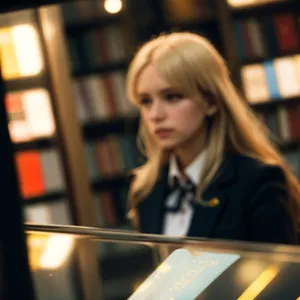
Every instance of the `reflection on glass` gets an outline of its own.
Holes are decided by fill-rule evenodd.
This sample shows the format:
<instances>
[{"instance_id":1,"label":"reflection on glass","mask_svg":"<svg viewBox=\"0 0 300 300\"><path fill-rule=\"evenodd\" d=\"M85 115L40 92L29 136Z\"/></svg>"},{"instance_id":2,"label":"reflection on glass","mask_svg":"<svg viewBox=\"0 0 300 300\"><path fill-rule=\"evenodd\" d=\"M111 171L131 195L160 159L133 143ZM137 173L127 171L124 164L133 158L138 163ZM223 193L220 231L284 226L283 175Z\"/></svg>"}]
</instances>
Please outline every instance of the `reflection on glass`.
<instances>
[{"instance_id":1,"label":"reflection on glass","mask_svg":"<svg viewBox=\"0 0 300 300\"><path fill-rule=\"evenodd\" d=\"M56 269L62 266L67 260L73 248L74 242L72 236L55 234L50 236L44 235L29 235L27 240L28 242L29 262L32 270L43 269Z\"/></svg>"},{"instance_id":2,"label":"reflection on glass","mask_svg":"<svg viewBox=\"0 0 300 300\"><path fill-rule=\"evenodd\" d=\"M43 67L41 51L36 30L31 25L25 24L0 29L0 54L2 65L3 78L6 80L35 75L39 74Z\"/></svg>"},{"instance_id":3,"label":"reflection on glass","mask_svg":"<svg viewBox=\"0 0 300 300\"><path fill-rule=\"evenodd\" d=\"M260 275L268 265L268 263L266 263L260 260L250 259L242 263L237 267L236 278L240 285L247 285Z\"/></svg>"},{"instance_id":4,"label":"reflection on glass","mask_svg":"<svg viewBox=\"0 0 300 300\"><path fill-rule=\"evenodd\" d=\"M59 267L68 259L69 255L70 254L73 247L73 238L72 236L62 235L54 235L50 237L49 237L43 254L41 258L40 263L41 267L47 269L55 269Z\"/></svg>"},{"instance_id":5,"label":"reflection on glass","mask_svg":"<svg viewBox=\"0 0 300 300\"><path fill-rule=\"evenodd\" d=\"M239 300L244 300L255 299L268 285L278 274L279 272L279 267L273 264L272 264L261 273L256 279L245 291L238 299Z\"/></svg>"},{"instance_id":6,"label":"reflection on glass","mask_svg":"<svg viewBox=\"0 0 300 300\"><path fill-rule=\"evenodd\" d=\"M122 8L122 1L120 0L105 0L104 5L105 10L109 13L114 14L120 12Z\"/></svg>"}]
</instances>

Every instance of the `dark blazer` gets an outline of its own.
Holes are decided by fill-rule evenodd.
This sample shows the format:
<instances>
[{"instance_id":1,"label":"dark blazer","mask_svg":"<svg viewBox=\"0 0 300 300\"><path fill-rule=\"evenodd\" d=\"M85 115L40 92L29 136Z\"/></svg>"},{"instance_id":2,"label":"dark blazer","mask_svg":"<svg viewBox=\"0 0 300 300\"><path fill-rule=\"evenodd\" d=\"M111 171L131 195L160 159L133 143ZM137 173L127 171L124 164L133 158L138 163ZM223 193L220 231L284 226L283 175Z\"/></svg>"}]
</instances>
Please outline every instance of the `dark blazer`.
<instances>
[{"instance_id":1,"label":"dark blazer","mask_svg":"<svg viewBox=\"0 0 300 300\"><path fill-rule=\"evenodd\" d=\"M251 158L232 153L226 155L223 163L215 178L203 193L203 200L208 201L213 198L217 198L219 203L213 207L207 207L197 204L195 210L187 236L192 237L205 237L215 239L226 239L246 241L293 244L297 243L296 233L291 216L287 208L287 193L284 174L281 167L265 165ZM168 167L162 170L161 175L150 195L138 204L137 210L139 219L139 228L142 233L161 234L164 214L164 202L167 196L167 187Z\"/></svg>"}]
</instances>

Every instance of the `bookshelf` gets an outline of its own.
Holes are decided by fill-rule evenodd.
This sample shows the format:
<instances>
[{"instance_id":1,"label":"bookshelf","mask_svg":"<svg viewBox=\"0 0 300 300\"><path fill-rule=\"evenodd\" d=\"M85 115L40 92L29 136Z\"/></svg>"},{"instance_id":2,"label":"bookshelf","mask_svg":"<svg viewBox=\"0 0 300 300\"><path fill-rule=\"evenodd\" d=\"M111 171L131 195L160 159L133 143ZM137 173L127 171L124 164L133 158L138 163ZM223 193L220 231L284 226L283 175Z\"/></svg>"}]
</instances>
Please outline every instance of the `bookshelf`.
<instances>
[{"instance_id":1,"label":"bookshelf","mask_svg":"<svg viewBox=\"0 0 300 300\"><path fill-rule=\"evenodd\" d=\"M238 80L240 89L257 115L262 119L276 138L275 142L290 164L298 178L300 179L300 133L298 129L300 122L300 66L299 62L300 56L300 10L298 1L291 0L257 1L257 3L248 4L249 1L235 1L238 5L233 5L234 1L228 0L225 14L230 30L225 33L235 42L235 47L231 49L234 55L231 59L234 75Z\"/></svg>"},{"instance_id":2,"label":"bookshelf","mask_svg":"<svg viewBox=\"0 0 300 300\"><path fill-rule=\"evenodd\" d=\"M95 157L99 156L99 144L113 136L118 140L123 136L136 136L139 119L136 113L127 107L124 88L110 78L116 73L123 81L130 59L138 45L161 32L183 31L187 30L199 33L207 37L228 61L234 80L247 99L247 90L242 70L258 65L263 67L277 59L279 65L286 65L286 59L298 56L299 50L297 38L291 38L288 43L284 43L285 33L281 30L281 35L275 32L281 29L279 23L286 22L289 27L289 32L299 32L299 10L294 0L278 1L271 1L257 5L233 7L225 0L214 2L206 0L196 1L192 0L184 1L175 0L153 1L142 0L137 3L126 1L122 11L113 15L108 14L102 9L96 17L91 12L97 1L77 2L83 13L73 8L73 15L70 19L70 4L63 4L65 34L72 66L71 75L73 79L79 118L87 150L97 143L98 150L92 150L94 158L90 160L91 150L86 151L86 161L89 166L89 175L90 185L93 192L107 192L126 186L130 164L114 172L105 170ZM269 95L268 82L264 100L256 96L249 100L249 104L257 114L268 126L277 138L275 143L279 149L291 157L290 153L296 153L300 146L300 136L295 128L295 121L289 122L292 117L291 111L300 105L300 94L294 86L294 91L288 92L283 88L284 95L280 94L279 88L277 95ZM120 32L114 36L119 41L111 42L109 35L118 32L117 26L123 27L125 20L128 20L126 34L123 38L123 43L127 44L125 53L114 52L114 56L105 55L105 49L114 49L113 44L121 45ZM119 97L112 97L106 82L110 82L110 87L120 88ZM116 151L110 150L110 154L114 152L120 163L124 165ZM82 66L78 68L76 56L81 58ZM87 55L99 55L98 59L88 59ZM90 45L96 48L88 53L85 49ZM104 97L111 104L109 109L103 101ZM141 157L131 167L143 162ZM239 44L246 44L242 53ZM276 21L273 27L271 19L275 16ZM122 154L127 153L120 146L119 150ZM252 46L249 27L252 31ZM273 40L280 38L280 44ZM91 171L97 165L99 170ZM271 32L273 37L272 44L270 40ZM107 157L106 161L115 159ZM293 114L293 118L297 118L297 114ZM267 34L264 27L268 27ZM102 44L99 49L99 40ZM110 27L114 29L109 33ZM287 70L293 69L287 66Z\"/></svg>"},{"instance_id":3,"label":"bookshelf","mask_svg":"<svg viewBox=\"0 0 300 300\"><path fill-rule=\"evenodd\" d=\"M71 221L68 204L68 197L66 187L66 180L62 163L62 156L58 142L57 123L53 109L53 97L51 83L48 76L49 72L41 38L40 30L35 10L25 10L0 15L0 53L2 62L2 71L6 89L5 107L8 115L10 136L12 140L20 194L23 200L25 221L34 222L36 221L32 208L38 203L41 215L44 211L52 211L53 203L58 203L65 212L68 220L59 220L70 225ZM22 42L26 36L26 45Z\"/></svg>"},{"instance_id":4,"label":"bookshelf","mask_svg":"<svg viewBox=\"0 0 300 300\"><path fill-rule=\"evenodd\" d=\"M113 192L116 190L125 188L128 181L128 170L137 166L137 162L130 158L130 153L136 153L135 140L139 119L137 113L125 97L125 76L128 65L136 46L135 42L134 21L131 21L131 3L123 0L123 8L119 13L109 14L103 8L103 1L78 1L74 3L63 3L61 7L65 31L65 38L68 46L67 50L69 54L71 65L70 74L72 78L79 120L85 145L85 157L89 171L90 186L98 208L100 199L113 202L111 207L107 206L103 207L104 215L113 215L106 210L118 206L118 201L126 202ZM121 218L114 224L108 221L109 227L126 226L126 205L123 205L123 212L118 214ZM98 223L102 227L107 227L103 221L106 217L101 216ZM95 50L86 50L93 47ZM123 191L123 198L126 197Z\"/></svg>"}]
</instances>

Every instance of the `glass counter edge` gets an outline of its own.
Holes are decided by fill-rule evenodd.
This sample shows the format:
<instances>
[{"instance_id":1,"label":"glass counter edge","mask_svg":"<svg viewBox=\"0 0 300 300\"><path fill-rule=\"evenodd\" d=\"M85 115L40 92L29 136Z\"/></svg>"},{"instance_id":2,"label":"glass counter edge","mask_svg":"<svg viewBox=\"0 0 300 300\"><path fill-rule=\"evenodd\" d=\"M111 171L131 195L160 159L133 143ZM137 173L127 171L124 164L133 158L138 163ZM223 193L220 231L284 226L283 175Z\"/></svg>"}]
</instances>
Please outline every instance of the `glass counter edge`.
<instances>
[{"instance_id":1,"label":"glass counter edge","mask_svg":"<svg viewBox=\"0 0 300 300\"><path fill-rule=\"evenodd\" d=\"M193 247L205 250L221 252L242 252L267 254L271 253L274 255L286 255L297 258L297 260L300 260L300 246L294 245L278 244L236 241L230 240L219 240L204 238L182 237L172 237L164 235L152 234L146 234L133 231L121 230L105 229L94 227L63 225L48 225L40 224L24 223L25 234L64 234L73 235L79 238L90 239L96 241L134 243L153 245L166 245L177 247Z\"/></svg>"}]
</instances>

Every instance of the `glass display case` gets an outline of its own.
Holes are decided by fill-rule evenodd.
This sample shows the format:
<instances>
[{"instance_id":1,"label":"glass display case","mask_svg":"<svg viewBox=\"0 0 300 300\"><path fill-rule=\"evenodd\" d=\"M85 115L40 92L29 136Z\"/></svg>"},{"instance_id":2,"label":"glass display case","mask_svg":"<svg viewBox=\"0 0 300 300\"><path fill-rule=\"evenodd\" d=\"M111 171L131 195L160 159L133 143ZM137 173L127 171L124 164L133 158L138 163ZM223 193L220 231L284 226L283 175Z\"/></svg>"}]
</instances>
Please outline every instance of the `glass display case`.
<instances>
[{"instance_id":1,"label":"glass display case","mask_svg":"<svg viewBox=\"0 0 300 300\"><path fill-rule=\"evenodd\" d=\"M26 231L29 253L29 260L33 276L36 298L40 300L57 299L71 300L84 299L128 299L132 300L141 299L164 299L168 300L189 299L236 299L240 300L259 299L300 299L300 248L295 246L233 242L219 240L199 239L193 239L182 237L177 238L160 235L148 235L125 231L102 230L95 228L72 226L40 225L26 224Z\"/></svg>"}]
</instances>

